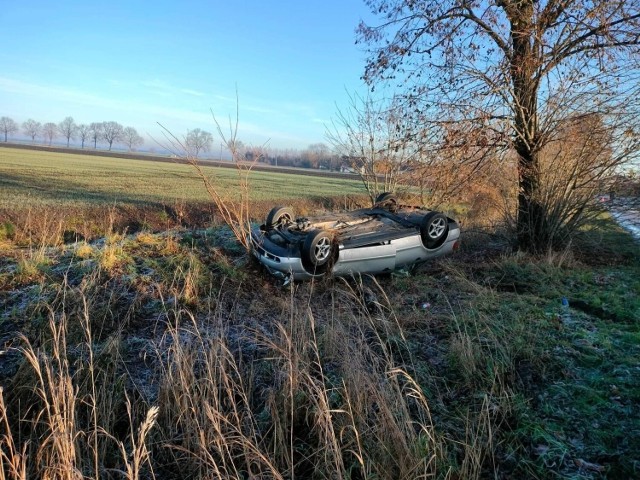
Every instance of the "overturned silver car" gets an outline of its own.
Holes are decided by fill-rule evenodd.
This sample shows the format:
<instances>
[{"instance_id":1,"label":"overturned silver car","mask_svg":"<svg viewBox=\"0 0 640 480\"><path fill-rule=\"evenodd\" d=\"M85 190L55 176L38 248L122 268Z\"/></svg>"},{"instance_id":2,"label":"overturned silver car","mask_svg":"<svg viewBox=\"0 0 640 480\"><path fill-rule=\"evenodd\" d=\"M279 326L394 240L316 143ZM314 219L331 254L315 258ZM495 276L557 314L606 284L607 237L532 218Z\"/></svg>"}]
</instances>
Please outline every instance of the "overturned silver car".
<instances>
[{"instance_id":1,"label":"overturned silver car","mask_svg":"<svg viewBox=\"0 0 640 480\"><path fill-rule=\"evenodd\" d=\"M275 276L297 280L307 280L329 274L333 275L370 274L387 272L452 252L459 246L460 228L457 222L441 213L420 208L400 205L391 193L380 194L374 207L343 213L322 215L311 218L296 218L292 209L288 207L274 207L267 216L265 224L253 230L250 238L254 256Z\"/></svg>"}]
</instances>

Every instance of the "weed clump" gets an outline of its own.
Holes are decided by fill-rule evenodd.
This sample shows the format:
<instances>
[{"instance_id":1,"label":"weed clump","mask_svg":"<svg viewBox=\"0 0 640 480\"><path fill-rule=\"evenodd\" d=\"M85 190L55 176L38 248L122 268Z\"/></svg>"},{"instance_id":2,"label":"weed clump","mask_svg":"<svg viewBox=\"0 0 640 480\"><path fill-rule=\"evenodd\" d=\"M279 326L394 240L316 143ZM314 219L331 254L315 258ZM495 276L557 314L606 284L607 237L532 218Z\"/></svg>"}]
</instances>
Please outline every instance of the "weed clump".
<instances>
[{"instance_id":1,"label":"weed clump","mask_svg":"<svg viewBox=\"0 0 640 480\"><path fill-rule=\"evenodd\" d=\"M0 222L0 241L9 240L13 240L15 237L16 231L15 227L12 223L8 221L3 221L5 222Z\"/></svg>"},{"instance_id":2,"label":"weed clump","mask_svg":"<svg viewBox=\"0 0 640 480\"><path fill-rule=\"evenodd\" d=\"M83 242L76 247L75 252L74 252L76 257L83 260L86 260L90 258L94 255L94 248L92 247L88 244Z\"/></svg>"}]
</instances>

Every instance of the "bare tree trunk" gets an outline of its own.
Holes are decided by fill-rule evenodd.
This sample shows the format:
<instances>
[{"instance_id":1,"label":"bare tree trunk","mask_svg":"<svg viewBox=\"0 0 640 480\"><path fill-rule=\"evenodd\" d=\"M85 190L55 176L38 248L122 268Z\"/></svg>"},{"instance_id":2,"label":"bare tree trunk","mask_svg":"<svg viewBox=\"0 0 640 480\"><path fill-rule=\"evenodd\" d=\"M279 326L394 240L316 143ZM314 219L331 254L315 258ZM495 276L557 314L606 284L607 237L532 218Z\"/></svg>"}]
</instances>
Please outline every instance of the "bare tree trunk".
<instances>
[{"instance_id":1,"label":"bare tree trunk","mask_svg":"<svg viewBox=\"0 0 640 480\"><path fill-rule=\"evenodd\" d=\"M540 137L537 103L538 89L537 69L541 61L535 40L534 13L534 0L524 0L519 2L504 2L505 10L511 23L511 32L513 44L513 52L510 64L510 72L513 90L514 129L515 133L514 146L518 156L518 207L516 231L517 229L517 247L527 251L533 251L543 245L545 249L545 211L539 199L540 177L539 141Z\"/></svg>"},{"instance_id":2,"label":"bare tree trunk","mask_svg":"<svg viewBox=\"0 0 640 480\"><path fill-rule=\"evenodd\" d=\"M519 183L517 229L517 247L527 251L533 251L545 244L545 212L544 208L538 199L538 193L540 185L540 175L538 154L530 151L518 151Z\"/></svg>"}]
</instances>

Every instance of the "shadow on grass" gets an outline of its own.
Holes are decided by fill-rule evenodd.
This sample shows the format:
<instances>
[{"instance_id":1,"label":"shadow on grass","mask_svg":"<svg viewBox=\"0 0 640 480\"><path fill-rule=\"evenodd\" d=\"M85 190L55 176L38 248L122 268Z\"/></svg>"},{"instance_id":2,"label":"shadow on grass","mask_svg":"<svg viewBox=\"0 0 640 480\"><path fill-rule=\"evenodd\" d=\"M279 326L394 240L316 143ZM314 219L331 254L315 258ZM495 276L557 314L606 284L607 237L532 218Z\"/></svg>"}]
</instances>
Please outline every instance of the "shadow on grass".
<instances>
[{"instance_id":1,"label":"shadow on grass","mask_svg":"<svg viewBox=\"0 0 640 480\"><path fill-rule=\"evenodd\" d=\"M27 192L34 197L34 200L41 200L43 204L70 203L82 203L90 205L102 205L118 203L135 206L154 207L162 207L163 203L157 200L153 200L142 195L138 195L133 192L108 192L87 188L81 184L60 178L54 180L47 178L30 177L25 175L4 174L0 179L0 190L7 192L15 192L16 196L23 192Z\"/></svg>"},{"instance_id":2,"label":"shadow on grass","mask_svg":"<svg viewBox=\"0 0 640 480\"><path fill-rule=\"evenodd\" d=\"M576 239L575 250L580 259L586 263L593 265L606 265L622 263L635 266L640 266L640 243L634 239L632 235L619 225L615 221L609 214L603 214L586 226L583 233Z\"/></svg>"}]
</instances>

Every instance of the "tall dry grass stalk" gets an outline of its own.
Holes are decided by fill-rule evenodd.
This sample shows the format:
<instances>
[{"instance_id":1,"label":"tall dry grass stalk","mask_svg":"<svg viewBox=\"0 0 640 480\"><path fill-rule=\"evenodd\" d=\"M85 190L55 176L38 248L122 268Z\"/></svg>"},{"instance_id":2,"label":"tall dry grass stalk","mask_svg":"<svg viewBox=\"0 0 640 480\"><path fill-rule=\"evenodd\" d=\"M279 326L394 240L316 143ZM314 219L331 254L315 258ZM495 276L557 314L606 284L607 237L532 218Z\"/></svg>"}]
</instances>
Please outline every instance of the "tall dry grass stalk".
<instances>
[{"instance_id":1,"label":"tall dry grass stalk","mask_svg":"<svg viewBox=\"0 0 640 480\"><path fill-rule=\"evenodd\" d=\"M26 362L20 375L22 383L15 385L17 397L30 399L24 418L15 418L9 422L3 399L0 403L0 416L6 431L3 437L2 462L7 465L12 478L36 478L62 480L76 480L82 478L109 478L105 465L112 461L108 458L114 448L106 443L117 439L107 430L115 423L114 388L105 374L105 366L97 368L94 350L94 340L91 329L91 301L82 289L74 291L65 283L57 299L46 307L48 311L48 325L41 345L36 348L25 336L21 337L23 345L20 350ZM121 462L125 465L125 479L134 480L140 478L141 467L148 457L144 440L154 423L156 410L152 406L136 437L132 433L128 452L122 442L117 442L122 454ZM85 343L69 345L70 322L78 321ZM14 444L15 436L11 436L10 423L30 433L30 440L21 439L21 451ZM136 422L129 408L128 421L132 425Z\"/></svg>"},{"instance_id":2,"label":"tall dry grass stalk","mask_svg":"<svg viewBox=\"0 0 640 480\"><path fill-rule=\"evenodd\" d=\"M309 475L317 475L323 478L348 478L351 474L365 478L426 478L436 473L436 458L442 458L442 445L437 442L426 397L392 352L394 339L403 336L398 322L377 314L386 310L388 317L394 317L383 293L379 291L378 313L372 313L359 298L361 285L356 283L345 295L352 301L345 301L344 291L335 290L339 297L335 305L347 305L346 311L331 311L331 321L324 320L320 325L311 309L292 303L289 322L277 324L276 336L263 340L273 355L279 375L275 394L269 397L272 416L279 419L279 424L274 426L276 433L274 451L279 453L288 468L301 469L300 463L296 464L296 443L300 438L300 430L307 431L308 439L314 446Z\"/></svg>"},{"instance_id":3,"label":"tall dry grass stalk","mask_svg":"<svg viewBox=\"0 0 640 480\"><path fill-rule=\"evenodd\" d=\"M179 307L168 310L164 339L158 344L157 357L161 360L158 422L161 442L171 450L183 476L197 478L365 478L430 478L436 475L438 461L443 460L445 447L432 422L428 399L393 351L392 343L403 334L381 292L381 305L390 318L378 320L352 302L346 308L360 313L345 316L342 310L347 298L342 296L328 311L317 312L292 289L291 301L271 324L248 327L230 310L214 310L204 320Z\"/></svg>"},{"instance_id":4,"label":"tall dry grass stalk","mask_svg":"<svg viewBox=\"0 0 640 480\"><path fill-rule=\"evenodd\" d=\"M147 412L144 420L136 433L132 422L130 425L130 434L129 438L131 451L129 453L123 441L117 441L125 466L124 472L126 480L138 480L141 476L143 466L146 462L151 470L151 475L155 478L150 460L149 451L146 444L147 437L154 426L158 415L159 407L153 405ZM127 395L126 400L127 411L129 420L133 418L131 402Z\"/></svg>"},{"instance_id":5,"label":"tall dry grass stalk","mask_svg":"<svg viewBox=\"0 0 640 480\"><path fill-rule=\"evenodd\" d=\"M73 480L82 477L82 473L78 468L81 463L78 457L77 443L80 433L76 420L77 403L78 399L77 390L73 382L67 352L65 316L58 324L54 311L50 311L49 320L49 327L52 338L49 352L34 349L26 338L23 338L25 345L21 350L36 377L35 389L43 408L37 416L36 422L44 431L43 439L37 447L35 459L38 471L42 479L64 479Z\"/></svg>"},{"instance_id":6,"label":"tall dry grass stalk","mask_svg":"<svg viewBox=\"0 0 640 480\"><path fill-rule=\"evenodd\" d=\"M2 434L0 437L0 480L27 480L27 450L29 445L26 441L20 450L16 445L13 434L10 427L4 397L3 387L0 387L0 428L2 428Z\"/></svg>"},{"instance_id":7,"label":"tall dry grass stalk","mask_svg":"<svg viewBox=\"0 0 640 480\"><path fill-rule=\"evenodd\" d=\"M482 384L483 402L468 409L457 436L452 437L443 423L443 412L437 382L421 384L410 346L412 339L398 314L381 283L375 279L357 278L319 285L291 286L287 293L263 300L274 304L247 306L249 296L238 283L215 292L196 287L204 273L194 266L198 258L180 258L182 266L161 290L173 298L162 306L163 316L145 341L144 368L138 354L122 358L127 340L119 327L104 334L96 332L95 312L106 309L100 267L77 286L63 285L55 298L47 303L48 330L37 347L24 339L21 386L28 411L6 410L0 395L0 438L4 478L96 479L117 476L131 480L145 478L285 479L306 478L412 479L447 478L453 457L457 462L455 472L467 478L481 478L496 451L497 433L510 403L510 393L498 368L491 378L482 367L480 356L491 351L496 361L509 362L509 354L485 328L488 318L478 317L475 323L458 319L458 335L452 335L451 357L469 374L461 376L463 385ZM119 320L124 325L129 319L128 314ZM432 415L434 403L440 411Z\"/></svg>"},{"instance_id":8,"label":"tall dry grass stalk","mask_svg":"<svg viewBox=\"0 0 640 480\"><path fill-rule=\"evenodd\" d=\"M159 403L161 407L159 419L163 426L163 435L169 448L184 456L177 459L185 474L199 478L218 478L243 478L248 475L258 478L283 478L265 450L258 434L255 418L252 414L250 395L251 388L227 343L223 329L217 329L210 335L201 329L193 315L185 311L176 311L167 325L164 341L157 355L165 359L160 381Z\"/></svg>"},{"instance_id":9,"label":"tall dry grass stalk","mask_svg":"<svg viewBox=\"0 0 640 480\"><path fill-rule=\"evenodd\" d=\"M44 245L59 245L62 240L63 222L49 209L44 208L35 210L30 207L25 216L16 222L15 234L13 239L14 243L31 247L40 247Z\"/></svg>"},{"instance_id":10,"label":"tall dry grass stalk","mask_svg":"<svg viewBox=\"0 0 640 480\"><path fill-rule=\"evenodd\" d=\"M221 188L213 173L205 172L197 157L187 145L187 141L180 139L160 124L164 132L168 145L162 145L177 156L184 159L189 163L202 181L207 192L223 222L229 227L241 245L248 251L250 247L251 224L250 205L250 186L249 177L253 168L264 155L264 146L251 149L251 160L247 160L242 143L238 137L239 111L239 100L236 94L236 112L235 121L229 120L229 130L226 134L212 111L212 116L220 138L231 154L237 175L235 184L226 189Z\"/></svg>"}]
</instances>

